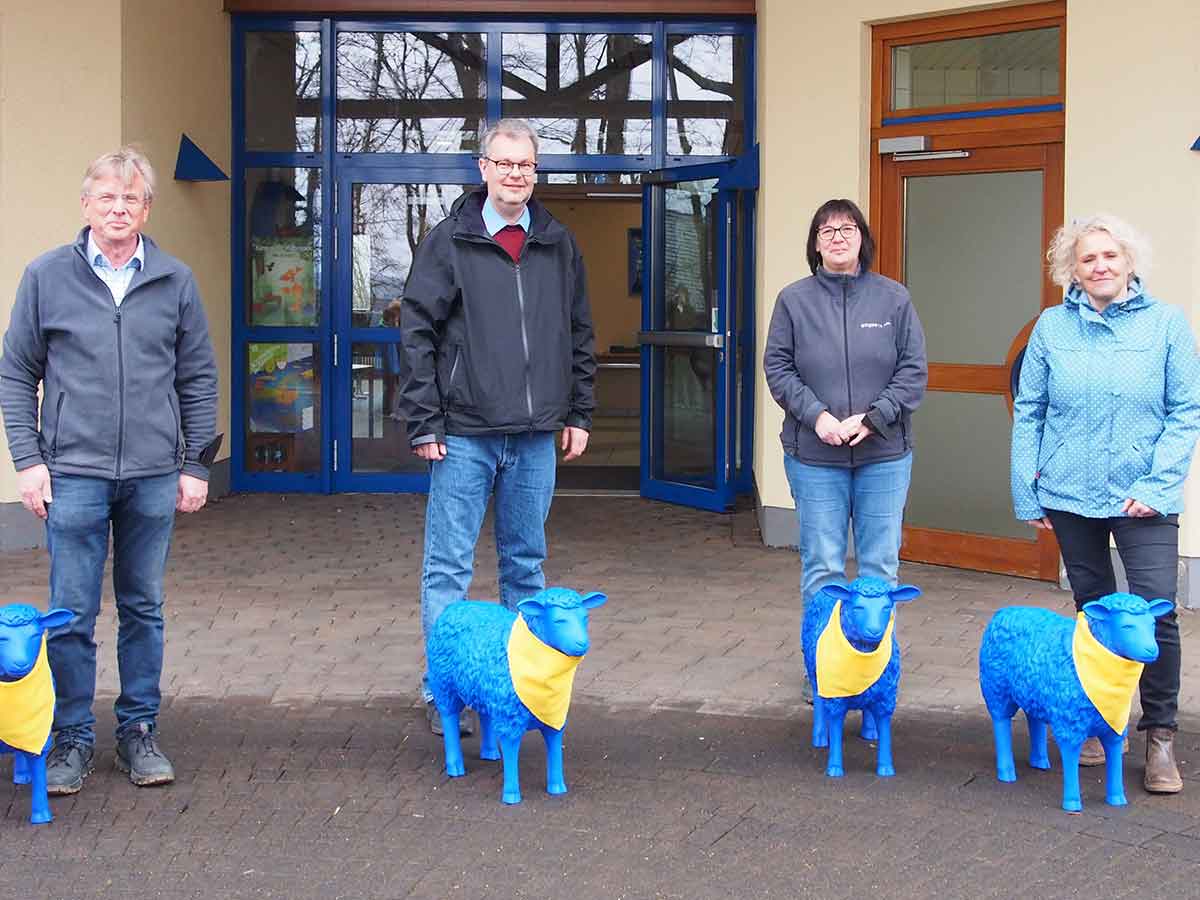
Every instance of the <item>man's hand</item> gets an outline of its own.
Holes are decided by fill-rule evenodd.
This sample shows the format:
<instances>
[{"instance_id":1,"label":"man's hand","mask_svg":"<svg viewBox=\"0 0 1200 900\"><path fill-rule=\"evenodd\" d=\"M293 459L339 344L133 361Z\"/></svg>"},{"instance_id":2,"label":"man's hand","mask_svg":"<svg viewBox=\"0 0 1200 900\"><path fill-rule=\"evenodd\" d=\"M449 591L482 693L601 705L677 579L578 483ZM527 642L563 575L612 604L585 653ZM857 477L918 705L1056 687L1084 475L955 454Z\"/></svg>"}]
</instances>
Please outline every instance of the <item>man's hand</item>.
<instances>
[{"instance_id":1,"label":"man's hand","mask_svg":"<svg viewBox=\"0 0 1200 900\"><path fill-rule=\"evenodd\" d=\"M825 443L832 446L841 446L844 442L841 432L841 423L827 411L821 411L814 425L814 430L820 440Z\"/></svg>"},{"instance_id":2,"label":"man's hand","mask_svg":"<svg viewBox=\"0 0 1200 900\"><path fill-rule=\"evenodd\" d=\"M859 444L872 433L870 426L864 421L865 414L857 414L844 419L839 423L838 432L843 441L853 447Z\"/></svg>"},{"instance_id":3,"label":"man's hand","mask_svg":"<svg viewBox=\"0 0 1200 900\"><path fill-rule=\"evenodd\" d=\"M1135 499L1131 498L1127 498L1123 503L1122 512L1125 516L1143 518L1154 517L1159 515L1158 511Z\"/></svg>"},{"instance_id":4,"label":"man's hand","mask_svg":"<svg viewBox=\"0 0 1200 900\"><path fill-rule=\"evenodd\" d=\"M589 432L579 427L568 426L563 429L561 439L561 448L565 454L562 461L568 462L579 457L585 452L589 438Z\"/></svg>"},{"instance_id":5,"label":"man's hand","mask_svg":"<svg viewBox=\"0 0 1200 900\"><path fill-rule=\"evenodd\" d=\"M430 462L443 460L447 454L447 444L438 442L428 442L414 446L412 451L417 457Z\"/></svg>"},{"instance_id":6,"label":"man's hand","mask_svg":"<svg viewBox=\"0 0 1200 900\"><path fill-rule=\"evenodd\" d=\"M197 511L205 505L208 491L208 481L181 473L179 478L176 509L181 512L188 513Z\"/></svg>"},{"instance_id":7,"label":"man's hand","mask_svg":"<svg viewBox=\"0 0 1200 900\"><path fill-rule=\"evenodd\" d=\"M47 518L46 504L52 502L50 475L46 464L38 464L17 473L17 482L18 492L23 506L43 520Z\"/></svg>"},{"instance_id":8,"label":"man's hand","mask_svg":"<svg viewBox=\"0 0 1200 900\"><path fill-rule=\"evenodd\" d=\"M1047 516L1043 516L1041 519L1027 520L1028 524L1037 529L1042 530L1052 531L1054 530L1051 522Z\"/></svg>"}]
</instances>

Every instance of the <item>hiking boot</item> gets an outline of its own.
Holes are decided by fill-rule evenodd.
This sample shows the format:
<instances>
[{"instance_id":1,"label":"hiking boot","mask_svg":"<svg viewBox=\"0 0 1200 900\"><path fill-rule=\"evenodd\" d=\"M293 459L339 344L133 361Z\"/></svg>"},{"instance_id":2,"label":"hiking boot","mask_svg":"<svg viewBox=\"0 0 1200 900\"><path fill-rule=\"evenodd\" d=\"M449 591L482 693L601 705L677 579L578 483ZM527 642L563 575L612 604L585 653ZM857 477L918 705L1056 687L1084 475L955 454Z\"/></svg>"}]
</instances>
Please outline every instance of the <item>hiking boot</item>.
<instances>
[{"instance_id":1,"label":"hiking boot","mask_svg":"<svg viewBox=\"0 0 1200 900\"><path fill-rule=\"evenodd\" d=\"M432 735L443 736L444 732L442 726L440 714L434 702L426 702L426 716ZM474 715L470 709L464 707L460 713L459 721L460 737L472 736L475 730Z\"/></svg>"},{"instance_id":2,"label":"hiking boot","mask_svg":"<svg viewBox=\"0 0 1200 900\"><path fill-rule=\"evenodd\" d=\"M1079 765L1085 767L1104 766L1106 761L1103 746L1098 737L1090 737L1083 744L1080 752ZM1124 739L1122 752L1127 753L1130 748L1128 734Z\"/></svg>"},{"instance_id":3,"label":"hiking boot","mask_svg":"<svg viewBox=\"0 0 1200 900\"><path fill-rule=\"evenodd\" d=\"M132 783L138 786L147 786L168 784L173 782L175 777L172 765L159 746L152 726L143 722L136 725L119 738L116 752L115 763L117 769L128 774Z\"/></svg>"},{"instance_id":4,"label":"hiking boot","mask_svg":"<svg viewBox=\"0 0 1200 900\"><path fill-rule=\"evenodd\" d=\"M47 758L46 771L47 793L51 795L70 795L79 791L85 778L93 771L94 749L92 745L71 737L65 737L56 740Z\"/></svg>"},{"instance_id":5,"label":"hiking boot","mask_svg":"<svg viewBox=\"0 0 1200 900\"><path fill-rule=\"evenodd\" d=\"M1144 777L1144 786L1147 791L1153 793L1171 794L1182 792L1183 783L1176 762L1173 749L1174 732L1167 728L1149 728L1146 733L1146 765Z\"/></svg>"}]
</instances>

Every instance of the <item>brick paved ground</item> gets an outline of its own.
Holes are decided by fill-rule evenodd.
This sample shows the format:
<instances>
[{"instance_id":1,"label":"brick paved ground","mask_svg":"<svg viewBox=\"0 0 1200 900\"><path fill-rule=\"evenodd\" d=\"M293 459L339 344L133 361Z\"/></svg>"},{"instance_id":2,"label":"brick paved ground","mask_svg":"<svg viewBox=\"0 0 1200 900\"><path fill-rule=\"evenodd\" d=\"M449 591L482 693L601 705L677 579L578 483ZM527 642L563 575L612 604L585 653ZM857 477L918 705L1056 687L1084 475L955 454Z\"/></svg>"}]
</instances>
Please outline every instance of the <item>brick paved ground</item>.
<instances>
[{"instance_id":1,"label":"brick paved ground","mask_svg":"<svg viewBox=\"0 0 1200 900\"><path fill-rule=\"evenodd\" d=\"M1149 798L1139 789L1138 741L1127 772L1131 808L1110 810L1093 769L1085 780L1085 815L1058 812L1059 775L1027 772L1017 786L998 786L990 767L990 731L978 694L974 655L983 626L997 606L1029 602L1068 611L1069 597L1047 584L933 567L907 565L902 576L927 592L903 611L899 629L905 657L902 705L897 714L897 780L882 783L869 774L869 750L855 741L844 783L826 781L818 754L805 746L810 714L799 698L797 557L760 545L750 512L720 516L628 498L558 498L551 519L550 581L610 593L610 603L593 615L593 649L580 669L566 755L571 795L545 797L541 749L527 740L523 807L501 808L497 763L474 763L467 779L447 781L415 700L421 663L417 601L423 498L402 495L315 497L231 497L180 523L171 564L164 734L181 775L173 788L140 792L110 770L114 622L108 597L101 625L100 767L77 799L57 800L53 827L29 829L25 791L0 786L1 885L51 897L282 897L551 897L896 896L1013 896L1035 885L1025 896L1187 895L1200 873L1200 661L1186 650L1180 752L1188 788L1180 798ZM45 602L44 552L0 555L0 597ZM495 596L495 560L489 534L481 549L474 596ZM1195 616L1184 613L1185 643L1190 645Z\"/></svg>"}]
</instances>

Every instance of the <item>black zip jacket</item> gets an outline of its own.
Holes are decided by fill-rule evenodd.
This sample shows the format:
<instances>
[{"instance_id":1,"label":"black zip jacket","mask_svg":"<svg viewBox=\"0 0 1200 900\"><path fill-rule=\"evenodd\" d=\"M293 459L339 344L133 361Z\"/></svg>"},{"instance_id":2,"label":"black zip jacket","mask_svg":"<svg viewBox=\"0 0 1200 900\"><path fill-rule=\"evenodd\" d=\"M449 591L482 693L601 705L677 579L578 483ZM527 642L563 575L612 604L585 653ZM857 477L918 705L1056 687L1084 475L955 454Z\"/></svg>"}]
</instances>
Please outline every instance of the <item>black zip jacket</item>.
<instances>
[{"instance_id":1,"label":"black zip jacket","mask_svg":"<svg viewBox=\"0 0 1200 900\"><path fill-rule=\"evenodd\" d=\"M487 189L478 189L457 199L448 218L437 225L417 248L402 299L403 369L400 402L412 444L444 440L446 434L477 435L559 430L566 425L590 430L594 403L594 337L582 257L572 234L533 199L529 200L530 227L517 263L486 231L481 212Z\"/></svg>"},{"instance_id":2,"label":"black zip jacket","mask_svg":"<svg viewBox=\"0 0 1200 900\"><path fill-rule=\"evenodd\" d=\"M911 415L923 398L928 377L924 333L905 286L870 271L851 276L831 273L820 267L816 274L785 287L778 297L767 336L763 365L771 395L786 413L781 438L785 452L807 464L846 467L901 458L912 449ZM873 433L855 447L825 445L815 433L814 424L823 410L840 420L862 412Z\"/></svg>"}]
</instances>

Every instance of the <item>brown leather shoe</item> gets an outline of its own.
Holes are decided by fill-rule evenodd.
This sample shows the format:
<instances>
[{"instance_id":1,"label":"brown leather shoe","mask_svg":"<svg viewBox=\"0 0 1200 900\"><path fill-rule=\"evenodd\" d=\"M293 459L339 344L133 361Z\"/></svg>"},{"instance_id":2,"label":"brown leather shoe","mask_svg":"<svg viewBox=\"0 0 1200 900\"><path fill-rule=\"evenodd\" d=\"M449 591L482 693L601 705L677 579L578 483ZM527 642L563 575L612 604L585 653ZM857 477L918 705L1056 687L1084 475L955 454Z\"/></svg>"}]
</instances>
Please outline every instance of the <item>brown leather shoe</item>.
<instances>
[{"instance_id":1,"label":"brown leather shoe","mask_svg":"<svg viewBox=\"0 0 1200 900\"><path fill-rule=\"evenodd\" d=\"M1106 760L1103 746L1097 737L1091 737L1086 740L1081 748L1079 765L1085 767L1103 766ZM1128 736L1125 737L1122 753L1129 751L1130 747Z\"/></svg>"},{"instance_id":2,"label":"brown leather shoe","mask_svg":"<svg viewBox=\"0 0 1200 900\"><path fill-rule=\"evenodd\" d=\"M1173 749L1174 732L1166 728L1149 728L1146 733L1146 765L1144 777L1144 786L1147 791L1153 793L1172 794L1182 792L1183 783L1176 762Z\"/></svg>"}]
</instances>

